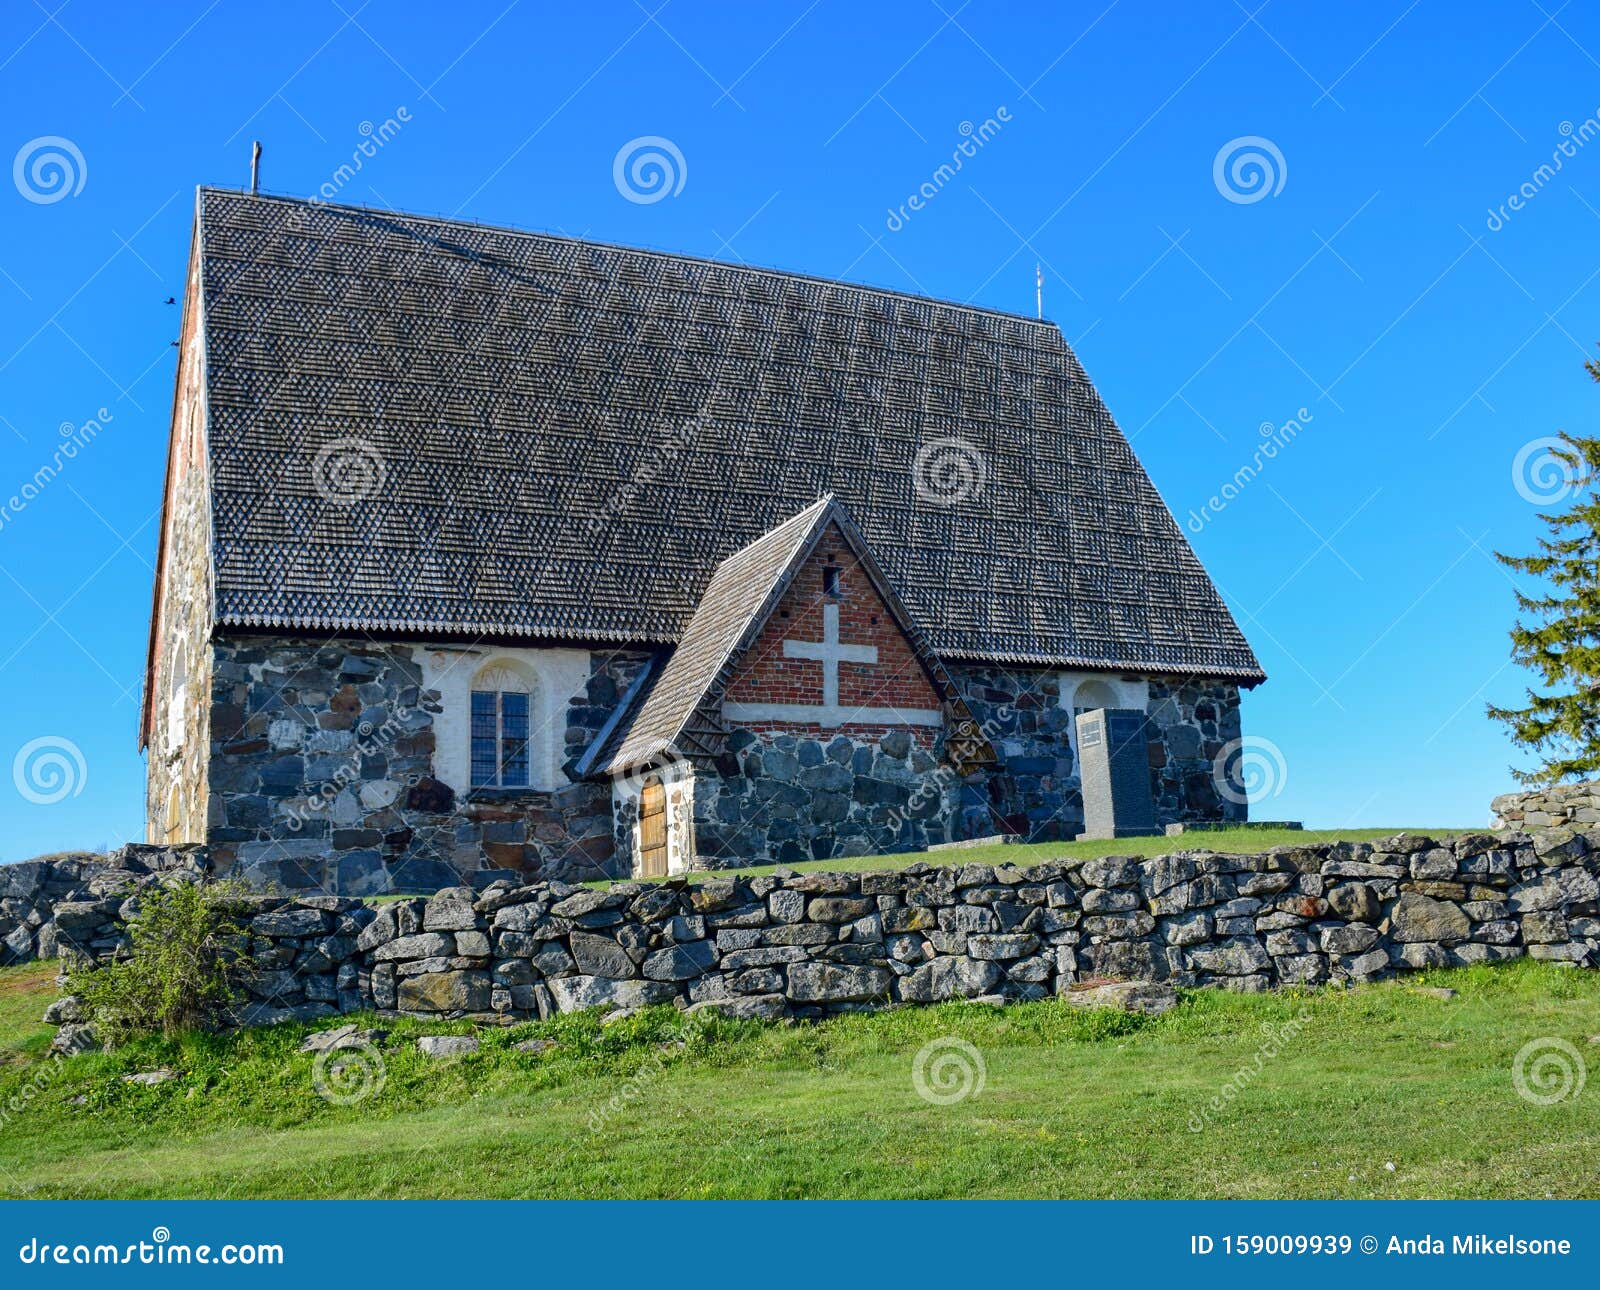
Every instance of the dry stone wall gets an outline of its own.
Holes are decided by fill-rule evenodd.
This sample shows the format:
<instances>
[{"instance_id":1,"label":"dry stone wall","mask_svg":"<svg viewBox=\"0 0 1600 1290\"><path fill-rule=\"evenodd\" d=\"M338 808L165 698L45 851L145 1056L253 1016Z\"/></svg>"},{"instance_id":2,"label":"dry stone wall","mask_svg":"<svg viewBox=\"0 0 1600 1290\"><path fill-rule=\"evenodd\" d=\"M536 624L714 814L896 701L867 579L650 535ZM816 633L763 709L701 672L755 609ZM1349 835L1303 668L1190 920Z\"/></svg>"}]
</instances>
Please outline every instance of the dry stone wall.
<instances>
[{"instance_id":1,"label":"dry stone wall","mask_svg":"<svg viewBox=\"0 0 1600 1290\"><path fill-rule=\"evenodd\" d=\"M1256 991L1278 986L1367 981L1413 969L1532 957L1593 967L1600 952L1599 832L1552 839L1479 834L1442 841L1402 835L1384 842L1287 847L1251 857L1192 852L1154 858L1069 859L1019 868L972 864L861 873L793 872L715 879L694 885L625 883L603 890L558 883L459 888L376 906L340 897L258 898L250 928L257 972L245 1021L309 1019L363 1009L508 1022L579 1009L673 1003L763 1017L798 1016L963 998L1036 999L1110 978ZM107 925L86 935L94 945L114 945L116 910L102 905Z\"/></svg>"},{"instance_id":2,"label":"dry stone wall","mask_svg":"<svg viewBox=\"0 0 1600 1290\"><path fill-rule=\"evenodd\" d=\"M71 854L0 866L0 966L56 957L75 946L91 956L119 946L122 904L142 887L168 873L204 876L207 866L203 848L130 844L109 855Z\"/></svg>"},{"instance_id":3,"label":"dry stone wall","mask_svg":"<svg viewBox=\"0 0 1600 1290\"><path fill-rule=\"evenodd\" d=\"M1501 795L1491 801L1497 827L1543 834L1564 831L1569 833L1600 827L1600 783L1585 782L1557 785L1526 792Z\"/></svg>"}]
</instances>

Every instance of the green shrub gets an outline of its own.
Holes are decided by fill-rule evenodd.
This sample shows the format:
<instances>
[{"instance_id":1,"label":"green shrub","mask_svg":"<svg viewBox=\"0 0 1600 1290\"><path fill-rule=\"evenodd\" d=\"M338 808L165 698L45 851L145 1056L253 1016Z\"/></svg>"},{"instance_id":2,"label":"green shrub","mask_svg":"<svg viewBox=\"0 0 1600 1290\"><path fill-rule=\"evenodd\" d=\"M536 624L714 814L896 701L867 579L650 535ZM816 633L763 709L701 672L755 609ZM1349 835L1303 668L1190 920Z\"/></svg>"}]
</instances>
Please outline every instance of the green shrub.
<instances>
[{"instance_id":1,"label":"green shrub","mask_svg":"<svg viewBox=\"0 0 1600 1290\"><path fill-rule=\"evenodd\" d=\"M100 1040L115 1043L142 1035L214 1029L224 1022L249 970L245 932L242 923L244 887L232 882L205 884L182 882L167 886L152 886L139 893L137 911L127 923L130 944L125 954L97 966L72 971L68 990L79 998Z\"/></svg>"}]
</instances>

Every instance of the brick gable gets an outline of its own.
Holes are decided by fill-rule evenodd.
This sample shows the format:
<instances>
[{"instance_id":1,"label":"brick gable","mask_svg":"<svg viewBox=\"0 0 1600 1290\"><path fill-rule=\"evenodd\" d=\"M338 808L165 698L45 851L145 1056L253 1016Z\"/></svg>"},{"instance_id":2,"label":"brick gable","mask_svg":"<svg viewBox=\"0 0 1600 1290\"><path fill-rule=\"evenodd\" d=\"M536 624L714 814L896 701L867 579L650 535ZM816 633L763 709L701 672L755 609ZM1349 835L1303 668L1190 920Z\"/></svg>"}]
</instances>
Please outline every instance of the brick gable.
<instances>
[{"instance_id":1,"label":"brick gable","mask_svg":"<svg viewBox=\"0 0 1600 1290\"><path fill-rule=\"evenodd\" d=\"M824 641L829 605L837 609L837 640L845 646L871 646L877 650L876 662L838 661L838 705L844 709L892 709L914 714L940 710L940 697L894 616L859 563L836 523L830 523L818 544L799 569L755 642L738 662L724 696L731 703L821 706L824 700L824 665L820 660L787 656L784 641L818 644ZM837 595L830 595L824 585L825 570L837 570ZM839 723L884 728L887 723L879 716L867 721ZM774 722L774 728L813 724L804 722Z\"/></svg>"}]
</instances>

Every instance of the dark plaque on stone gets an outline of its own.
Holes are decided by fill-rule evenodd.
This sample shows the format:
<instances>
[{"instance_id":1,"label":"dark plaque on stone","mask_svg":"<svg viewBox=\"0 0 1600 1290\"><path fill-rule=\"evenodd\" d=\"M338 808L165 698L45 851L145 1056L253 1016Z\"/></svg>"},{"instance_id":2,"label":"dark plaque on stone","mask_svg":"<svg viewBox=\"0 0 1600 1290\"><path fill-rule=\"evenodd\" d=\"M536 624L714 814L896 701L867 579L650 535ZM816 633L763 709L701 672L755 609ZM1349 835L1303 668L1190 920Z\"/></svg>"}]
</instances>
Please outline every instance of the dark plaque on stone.
<instances>
[{"instance_id":1,"label":"dark plaque on stone","mask_svg":"<svg viewBox=\"0 0 1600 1290\"><path fill-rule=\"evenodd\" d=\"M1096 709L1077 714L1076 723L1085 829L1078 840L1096 840L1157 834L1151 793L1145 712L1132 709Z\"/></svg>"}]
</instances>

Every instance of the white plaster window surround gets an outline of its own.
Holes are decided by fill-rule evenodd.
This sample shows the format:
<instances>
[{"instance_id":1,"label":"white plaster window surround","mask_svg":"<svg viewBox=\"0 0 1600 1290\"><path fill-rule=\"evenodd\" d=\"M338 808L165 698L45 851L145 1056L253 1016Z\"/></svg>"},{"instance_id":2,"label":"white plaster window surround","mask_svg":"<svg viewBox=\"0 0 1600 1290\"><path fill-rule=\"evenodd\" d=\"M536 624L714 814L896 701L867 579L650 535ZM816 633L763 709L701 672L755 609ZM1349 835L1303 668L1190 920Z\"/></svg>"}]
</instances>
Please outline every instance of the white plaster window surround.
<instances>
[{"instance_id":1,"label":"white plaster window surround","mask_svg":"<svg viewBox=\"0 0 1600 1290\"><path fill-rule=\"evenodd\" d=\"M1059 704L1073 719L1068 722L1068 739L1076 760L1077 750L1076 714L1081 711L1103 708L1131 709L1146 713L1149 702L1149 684L1148 679L1101 672L1064 672L1060 674Z\"/></svg>"},{"instance_id":2,"label":"white plaster window surround","mask_svg":"<svg viewBox=\"0 0 1600 1290\"><path fill-rule=\"evenodd\" d=\"M519 790L471 788L471 694L481 673L490 678L501 668L522 678L531 693L528 734L529 790L554 791L572 783L562 769L570 699L584 694L590 676L591 658L589 650L558 648L526 648L423 646L414 649L414 657L422 669L422 688L438 693L440 712L434 716L434 775L460 794L514 792Z\"/></svg>"}]
</instances>

